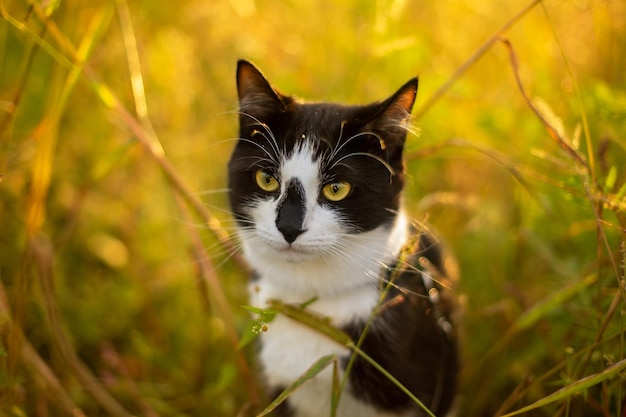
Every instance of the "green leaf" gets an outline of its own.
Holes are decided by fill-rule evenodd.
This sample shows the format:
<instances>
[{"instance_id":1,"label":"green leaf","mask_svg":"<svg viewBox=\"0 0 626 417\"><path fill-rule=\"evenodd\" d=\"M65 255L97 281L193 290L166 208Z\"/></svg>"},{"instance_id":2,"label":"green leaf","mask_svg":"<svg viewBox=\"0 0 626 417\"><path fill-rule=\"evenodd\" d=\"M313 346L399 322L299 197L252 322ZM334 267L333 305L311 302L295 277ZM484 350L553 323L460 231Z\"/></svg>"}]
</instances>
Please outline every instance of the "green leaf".
<instances>
[{"instance_id":1,"label":"green leaf","mask_svg":"<svg viewBox=\"0 0 626 417\"><path fill-rule=\"evenodd\" d=\"M242 308L259 316L259 320L265 323L272 322L278 312L279 311L272 309L263 309L251 306L242 306Z\"/></svg>"},{"instance_id":2,"label":"green leaf","mask_svg":"<svg viewBox=\"0 0 626 417\"><path fill-rule=\"evenodd\" d=\"M238 352L247 346L257 338L260 333L255 330L258 325L258 320L252 320L247 323L245 328L241 335L237 348Z\"/></svg>"},{"instance_id":3,"label":"green leaf","mask_svg":"<svg viewBox=\"0 0 626 417\"><path fill-rule=\"evenodd\" d=\"M267 330L266 324L274 320L275 317L278 312L276 310L268 309L263 309L251 306L242 306L242 308L258 316L258 318L248 322L237 347L237 350L241 350L248 345L254 340L263 332Z\"/></svg>"},{"instance_id":4,"label":"green leaf","mask_svg":"<svg viewBox=\"0 0 626 417\"><path fill-rule=\"evenodd\" d=\"M323 357L318 360L310 367L295 381L287 388L266 408L261 413L256 416L259 417L265 416L271 412L283 402L295 391L306 382L314 377L324 370L329 365L337 360L337 357L334 353Z\"/></svg>"},{"instance_id":5,"label":"green leaf","mask_svg":"<svg viewBox=\"0 0 626 417\"><path fill-rule=\"evenodd\" d=\"M613 165L610 169L606 178L605 183L605 189L608 191L612 190L616 182L617 178L617 169L615 165Z\"/></svg>"}]
</instances>

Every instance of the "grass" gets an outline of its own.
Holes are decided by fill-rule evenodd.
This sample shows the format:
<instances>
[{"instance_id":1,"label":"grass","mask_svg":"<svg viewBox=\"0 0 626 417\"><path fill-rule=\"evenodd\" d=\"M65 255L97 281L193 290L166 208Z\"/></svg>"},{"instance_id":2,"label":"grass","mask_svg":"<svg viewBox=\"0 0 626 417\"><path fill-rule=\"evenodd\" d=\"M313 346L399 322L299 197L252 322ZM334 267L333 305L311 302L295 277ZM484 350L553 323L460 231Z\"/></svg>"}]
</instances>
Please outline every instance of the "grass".
<instances>
[{"instance_id":1,"label":"grass","mask_svg":"<svg viewBox=\"0 0 626 417\"><path fill-rule=\"evenodd\" d=\"M463 307L460 416L619 416L626 411L625 357L626 171L626 9L622 2L431 2L378 1L369 4L348 0L328 6L311 0L292 2L238 0L159 2L94 1L30 3L22 0L0 1L0 415L254 416L266 405L251 348L237 349L251 327L246 308L246 274L230 236L233 224L227 211L225 165L236 134L235 61L241 57L255 61L279 88L307 98L359 103L384 98L417 72L421 78L414 118L420 134L408 138L406 206L415 219L426 219L446 238L462 269L457 295Z\"/></svg>"}]
</instances>

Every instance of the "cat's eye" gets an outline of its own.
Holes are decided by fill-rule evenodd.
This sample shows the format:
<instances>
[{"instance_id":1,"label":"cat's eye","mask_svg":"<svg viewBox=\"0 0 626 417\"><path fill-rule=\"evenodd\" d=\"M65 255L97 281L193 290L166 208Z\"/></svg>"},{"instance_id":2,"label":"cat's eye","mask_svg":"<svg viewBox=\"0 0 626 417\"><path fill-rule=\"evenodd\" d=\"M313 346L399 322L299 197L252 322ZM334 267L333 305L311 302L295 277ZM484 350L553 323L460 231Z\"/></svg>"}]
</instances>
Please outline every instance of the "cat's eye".
<instances>
[{"instance_id":1,"label":"cat's eye","mask_svg":"<svg viewBox=\"0 0 626 417\"><path fill-rule=\"evenodd\" d=\"M255 176L256 182L259 187L264 191L269 192L277 191L280 185L277 179L272 175L266 171L261 169L255 172Z\"/></svg>"},{"instance_id":2,"label":"cat's eye","mask_svg":"<svg viewBox=\"0 0 626 417\"><path fill-rule=\"evenodd\" d=\"M330 183L323 187L322 192L323 195L327 200L335 202L340 201L346 198L349 194L352 188L350 183L343 181Z\"/></svg>"}]
</instances>

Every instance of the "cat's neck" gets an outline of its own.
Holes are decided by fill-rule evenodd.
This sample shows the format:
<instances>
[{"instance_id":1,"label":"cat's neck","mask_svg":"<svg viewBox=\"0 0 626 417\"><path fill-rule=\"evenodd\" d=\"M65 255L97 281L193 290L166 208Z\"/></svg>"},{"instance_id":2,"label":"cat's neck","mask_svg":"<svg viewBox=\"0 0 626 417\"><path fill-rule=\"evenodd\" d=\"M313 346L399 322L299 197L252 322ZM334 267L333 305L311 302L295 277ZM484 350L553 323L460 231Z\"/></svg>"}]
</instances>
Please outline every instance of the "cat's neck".
<instances>
[{"instance_id":1,"label":"cat's neck","mask_svg":"<svg viewBox=\"0 0 626 417\"><path fill-rule=\"evenodd\" d=\"M345 300L353 296L358 297L364 293L371 294L375 299L378 291L381 268L390 263L399 252L406 240L408 231L407 220L404 214L399 213L391 226L382 226L368 232L347 237L341 250L327 256L299 263L266 258L253 247L244 247L248 261L258 276L251 284L250 290L253 303L262 308L265 303L271 299L276 299L290 303L303 303L316 297L318 305Z\"/></svg>"}]
</instances>

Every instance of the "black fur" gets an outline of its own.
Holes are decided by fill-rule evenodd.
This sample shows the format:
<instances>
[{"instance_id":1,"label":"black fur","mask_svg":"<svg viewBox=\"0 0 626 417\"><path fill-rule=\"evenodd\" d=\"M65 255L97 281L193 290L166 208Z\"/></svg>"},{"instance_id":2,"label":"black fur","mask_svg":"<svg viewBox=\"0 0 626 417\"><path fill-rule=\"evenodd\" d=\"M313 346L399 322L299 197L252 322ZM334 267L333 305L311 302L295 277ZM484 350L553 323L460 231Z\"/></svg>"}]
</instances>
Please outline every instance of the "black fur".
<instances>
[{"instance_id":1,"label":"black fur","mask_svg":"<svg viewBox=\"0 0 626 417\"><path fill-rule=\"evenodd\" d=\"M405 248L408 253L405 259L387 270L388 279L392 282L384 302L365 337L361 348L408 389L437 416L444 416L450 408L454 397L458 364L456 338L451 322L452 311L448 291L440 285L445 281L438 246L432 237L422 232L415 236L413 247ZM350 375L352 395L363 398L380 409L398 411L413 409L416 416L427 416L425 412L385 376L358 356ZM360 339L365 327L364 322L354 322L342 329L356 341ZM436 279L430 287L422 274L427 274ZM437 297L430 297L430 291L436 291ZM421 257L426 257L428 262L418 262ZM349 362L348 357L343 360L344 367ZM433 268L437 263L441 268Z\"/></svg>"}]
</instances>

